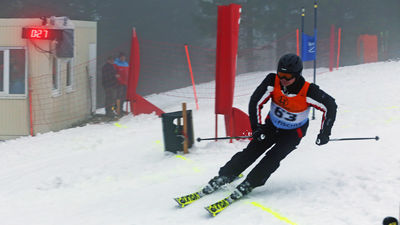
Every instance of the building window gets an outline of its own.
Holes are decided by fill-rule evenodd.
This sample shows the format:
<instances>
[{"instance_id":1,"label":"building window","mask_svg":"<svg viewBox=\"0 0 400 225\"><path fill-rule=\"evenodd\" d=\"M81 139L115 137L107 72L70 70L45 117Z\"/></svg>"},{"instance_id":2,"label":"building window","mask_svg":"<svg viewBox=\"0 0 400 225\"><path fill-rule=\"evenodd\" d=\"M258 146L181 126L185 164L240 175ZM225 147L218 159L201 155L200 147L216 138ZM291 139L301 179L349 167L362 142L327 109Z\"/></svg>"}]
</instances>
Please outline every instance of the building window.
<instances>
[{"instance_id":1,"label":"building window","mask_svg":"<svg viewBox=\"0 0 400 225\"><path fill-rule=\"evenodd\" d=\"M9 93L12 94L25 94L25 50L23 49L12 49L10 50L9 79Z\"/></svg>"},{"instance_id":2,"label":"building window","mask_svg":"<svg viewBox=\"0 0 400 225\"><path fill-rule=\"evenodd\" d=\"M0 51L0 92L4 92L4 51Z\"/></svg>"},{"instance_id":3,"label":"building window","mask_svg":"<svg viewBox=\"0 0 400 225\"><path fill-rule=\"evenodd\" d=\"M58 57L53 57L52 60L52 85L53 95L58 95L61 93L60 90L60 70L59 59L56 58Z\"/></svg>"},{"instance_id":4,"label":"building window","mask_svg":"<svg viewBox=\"0 0 400 225\"><path fill-rule=\"evenodd\" d=\"M0 47L0 96L26 96L26 86L27 74L26 67L27 69L26 62L26 50L23 48L16 48Z\"/></svg>"},{"instance_id":5,"label":"building window","mask_svg":"<svg viewBox=\"0 0 400 225\"><path fill-rule=\"evenodd\" d=\"M74 80L73 67L73 59L68 59L66 62L66 83L67 91L72 91L73 89Z\"/></svg>"}]
</instances>

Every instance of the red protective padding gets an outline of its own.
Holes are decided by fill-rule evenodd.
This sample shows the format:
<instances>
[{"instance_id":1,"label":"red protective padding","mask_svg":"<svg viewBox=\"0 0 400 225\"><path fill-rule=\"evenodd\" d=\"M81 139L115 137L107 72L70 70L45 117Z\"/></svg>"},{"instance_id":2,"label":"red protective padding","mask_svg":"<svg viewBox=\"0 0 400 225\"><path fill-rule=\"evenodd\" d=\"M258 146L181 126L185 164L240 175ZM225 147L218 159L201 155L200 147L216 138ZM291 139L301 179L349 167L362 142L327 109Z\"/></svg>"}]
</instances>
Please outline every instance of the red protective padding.
<instances>
[{"instance_id":1,"label":"red protective padding","mask_svg":"<svg viewBox=\"0 0 400 225\"><path fill-rule=\"evenodd\" d=\"M239 109L233 107L232 110L232 120L234 121L233 125L232 136L250 136L252 132L250 123L249 116L245 113Z\"/></svg>"},{"instance_id":2,"label":"red protective padding","mask_svg":"<svg viewBox=\"0 0 400 225\"><path fill-rule=\"evenodd\" d=\"M154 112L159 116L165 112L163 111L145 99L141 96L137 94L136 93L135 99L130 101L131 109L133 115L145 114L149 114Z\"/></svg>"},{"instance_id":3,"label":"red protective padding","mask_svg":"<svg viewBox=\"0 0 400 225\"><path fill-rule=\"evenodd\" d=\"M363 56L363 62L366 63L377 62L378 60L378 39L376 35L360 35L357 41L357 54L359 58L361 49L360 48L360 47L362 43L364 55Z\"/></svg>"},{"instance_id":4,"label":"red protective padding","mask_svg":"<svg viewBox=\"0 0 400 225\"><path fill-rule=\"evenodd\" d=\"M250 122L248 115L239 109L232 107L231 113L225 115L225 123L227 137L228 136L232 137L237 136L250 136L252 132Z\"/></svg>"},{"instance_id":5,"label":"red protective padding","mask_svg":"<svg viewBox=\"0 0 400 225\"><path fill-rule=\"evenodd\" d=\"M227 115L231 113L233 102L237 58L238 40L241 6L237 4L231 4L226 6L218 6L217 34L216 65L216 90L215 113Z\"/></svg>"}]
</instances>

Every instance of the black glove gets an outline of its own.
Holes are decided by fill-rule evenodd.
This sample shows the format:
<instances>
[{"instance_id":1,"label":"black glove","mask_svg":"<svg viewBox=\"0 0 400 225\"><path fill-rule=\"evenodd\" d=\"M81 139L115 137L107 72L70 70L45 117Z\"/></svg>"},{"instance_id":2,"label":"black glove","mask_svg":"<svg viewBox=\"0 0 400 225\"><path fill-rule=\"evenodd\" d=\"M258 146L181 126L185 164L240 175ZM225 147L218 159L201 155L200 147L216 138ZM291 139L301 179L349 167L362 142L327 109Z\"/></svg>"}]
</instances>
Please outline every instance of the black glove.
<instances>
[{"instance_id":1,"label":"black glove","mask_svg":"<svg viewBox=\"0 0 400 225\"><path fill-rule=\"evenodd\" d=\"M252 136L253 139L258 141L260 142L264 140L266 136L265 132L266 132L264 127L262 127L264 126L259 124L258 126L257 124L257 128L253 131Z\"/></svg>"},{"instance_id":2,"label":"black glove","mask_svg":"<svg viewBox=\"0 0 400 225\"><path fill-rule=\"evenodd\" d=\"M319 145L323 145L328 143L329 141L329 135L328 135L321 131L318 135L316 140L316 144Z\"/></svg>"}]
</instances>

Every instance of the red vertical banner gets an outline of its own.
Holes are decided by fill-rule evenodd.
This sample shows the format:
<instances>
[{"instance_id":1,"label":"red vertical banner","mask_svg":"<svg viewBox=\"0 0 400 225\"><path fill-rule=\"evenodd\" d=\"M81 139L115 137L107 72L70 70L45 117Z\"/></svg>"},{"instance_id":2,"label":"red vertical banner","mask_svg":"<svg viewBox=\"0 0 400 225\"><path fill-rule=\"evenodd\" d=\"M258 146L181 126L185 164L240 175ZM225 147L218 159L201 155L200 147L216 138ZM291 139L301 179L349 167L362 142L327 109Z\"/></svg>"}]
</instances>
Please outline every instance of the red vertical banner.
<instances>
[{"instance_id":1,"label":"red vertical banner","mask_svg":"<svg viewBox=\"0 0 400 225\"><path fill-rule=\"evenodd\" d=\"M136 95L136 91L138 83L139 78L140 66L140 58L139 45L137 36L135 28L133 28L132 33L131 46L130 55L129 66L130 64L129 71L129 75L127 89L127 99L130 100L134 100Z\"/></svg>"},{"instance_id":2,"label":"red vertical banner","mask_svg":"<svg viewBox=\"0 0 400 225\"><path fill-rule=\"evenodd\" d=\"M237 58L238 41L241 6L237 4L231 4L226 6L218 6L217 34L216 65L216 89L215 112L217 114L222 114L227 115L231 114L233 103Z\"/></svg>"},{"instance_id":3,"label":"red vertical banner","mask_svg":"<svg viewBox=\"0 0 400 225\"><path fill-rule=\"evenodd\" d=\"M237 59L238 43L241 6L237 4L231 4L226 6L218 6L217 34L216 65L216 86L215 109L215 114L223 114L225 118L225 122L226 134L229 136L237 136L247 132L251 129L247 114L233 107L234 89L237 64ZM216 138L218 133L217 126L217 115L216 118Z\"/></svg>"},{"instance_id":4,"label":"red vertical banner","mask_svg":"<svg viewBox=\"0 0 400 225\"><path fill-rule=\"evenodd\" d=\"M136 91L139 79L140 67L140 55L138 38L134 27L132 32L131 47L129 63L129 72L127 90L127 98L130 103L131 111L134 115L155 113L160 116L164 112L156 106L151 103L137 93Z\"/></svg>"}]
</instances>

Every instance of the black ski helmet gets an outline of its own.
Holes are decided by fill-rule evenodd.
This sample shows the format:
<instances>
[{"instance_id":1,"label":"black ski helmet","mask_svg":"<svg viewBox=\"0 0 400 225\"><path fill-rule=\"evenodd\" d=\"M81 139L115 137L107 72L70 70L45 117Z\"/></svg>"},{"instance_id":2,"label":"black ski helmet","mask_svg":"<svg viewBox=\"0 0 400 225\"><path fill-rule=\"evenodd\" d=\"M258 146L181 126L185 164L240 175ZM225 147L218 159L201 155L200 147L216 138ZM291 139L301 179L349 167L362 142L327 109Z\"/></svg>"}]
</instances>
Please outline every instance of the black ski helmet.
<instances>
[{"instance_id":1,"label":"black ski helmet","mask_svg":"<svg viewBox=\"0 0 400 225\"><path fill-rule=\"evenodd\" d=\"M384 225L398 225L398 222L396 218L392 217L386 217L385 219L384 217L383 224Z\"/></svg>"},{"instance_id":2,"label":"black ski helmet","mask_svg":"<svg viewBox=\"0 0 400 225\"><path fill-rule=\"evenodd\" d=\"M279 59L277 71L278 72L290 73L296 75L296 76L300 76L303 69L303 64L301 58L295 54L290 53L284 55Z\"/></svg>"}]
</instances>

